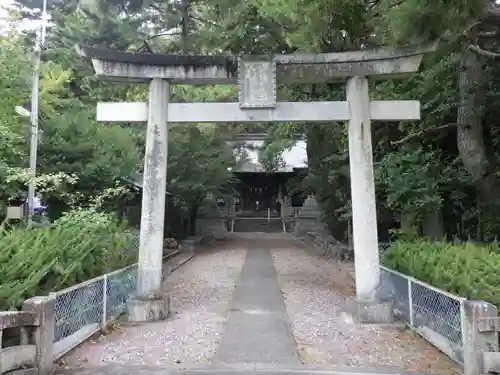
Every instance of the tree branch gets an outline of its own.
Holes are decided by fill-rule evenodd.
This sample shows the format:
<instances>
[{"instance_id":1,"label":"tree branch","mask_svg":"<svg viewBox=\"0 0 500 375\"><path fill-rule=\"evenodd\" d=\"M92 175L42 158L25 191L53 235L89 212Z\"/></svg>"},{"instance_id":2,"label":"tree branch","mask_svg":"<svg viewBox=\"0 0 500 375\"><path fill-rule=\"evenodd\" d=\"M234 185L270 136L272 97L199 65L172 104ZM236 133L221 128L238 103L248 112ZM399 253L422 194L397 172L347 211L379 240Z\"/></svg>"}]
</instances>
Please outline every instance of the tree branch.
<instances>
[{"instance_id":1,"label":"tree branch","mask_svg":"<svg viewBox=\"0 0 500 375\"><path fill-rule=\"evenodd\" d=\"M396 141L390 141L391 145L398 145L406 142L415 138L416 138L427 135L429 133L433 133L452 128L456 127L458 125L455 123L449 123L437 127L429 128L423 130L415 133L410 134Z\"/></svg>"},{"instance_id":2,"label":"tree branch","mask_svg":"<svg viewBox=\"0 0 500 375\"><path fill-rule=\"evenodd\" d=\"M169 36L178 36L182 35L182 32L171 32L165 31L167 32L161 32L161 33L150 36L147 39L147 41L149 41L153 39L158 37Z\"/></svg>"},{"instance_id":3,"label":"tree branch","mask_svg":"<svg viewBox=\"0 0 500 375\"><path fill-rule=\"evenodd\" d=\"M397 7L403 4L405 0L396 0L396 1L382 10L380 11L375 12L371 15L373 18L380 17L383 12L386 11L395 7ZM376 5L379 3L377 2L368 9L371 10L375 9L375 5Z\"/></svg>"},{"instance_id":4,"label":"tree branch","mask_svg":"<svg viewBox=\"0 0 500 375\"><path fill-rule=\"evenodd\" d=\"M482 48L477 45L471 45L467 48L471 51L477 54L478 55L489 58L498 59L500 59L500 53L498 53L486 50Z\"/></svg>"},{"instance_id":5,"label":"tree branch","mask_svg":"<svg viewBox=\"0 0 500 375\"><path fill-rule=\"evenodd\" d=\"M498 27L500 23L500 7L495 4L492 5L489 5L485 11L484 16L479 19L466 27L462 33L462 36L467 37L472 30L478 26L482 25L486 22L491 23ZM499 36L499 31L490 31L486 32L475 32L474 37L490 38Z\"/></svg>"},{"instance_id":6,"label":"tree branch","mask_svg":"<svg viewBox=\"0 0 500 375\"><path fill-rule=\"evenodd\" d=\"M203 23L207 23L213 26L217 26L220 27L220 25L215 22L201 18L197 16L191 15L189 15L189 18L199 21Z\"/></svg>"},{"instance_id":7,"label":"tree branch","mask_svg":"<svg viewBox=\"0 0 500 375\"><path fill-rule=\"evenodd\" d=\"M466 37L467 35L468 37L469 32L477 26L481 24L481 21L476 21L470 25L462 32L462 36Z\"/></svg>"},{"instance_id":8,"label":"tree branch","mask_svg":"<svg viewBox=\"0 0 500 375\"><path fill-rule=\"evenodd\" d=\"M476 36L480 38L495 38L500 37L500 32L496 31L490 31L488 32L480 32L476 33Z\"/></svg>"}]
</instances>

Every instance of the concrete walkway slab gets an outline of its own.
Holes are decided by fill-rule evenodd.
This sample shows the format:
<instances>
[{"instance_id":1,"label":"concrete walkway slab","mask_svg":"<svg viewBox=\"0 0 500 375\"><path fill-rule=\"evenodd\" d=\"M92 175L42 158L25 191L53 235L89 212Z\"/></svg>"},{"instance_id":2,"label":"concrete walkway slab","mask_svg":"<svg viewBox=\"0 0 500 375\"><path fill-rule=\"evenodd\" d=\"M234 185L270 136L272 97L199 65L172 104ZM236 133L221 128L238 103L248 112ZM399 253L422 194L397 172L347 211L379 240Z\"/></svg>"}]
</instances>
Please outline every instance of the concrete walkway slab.
<instances>
[{"instance_id":1,"label":"concrete walkway slab","mask_svg":"<svg viewBox=\"0 0 500 375\"><path fill-rule=\"evenodd\" d=\"M265 246L252 244L248 251L241 275L236 287L224 333L215 356L215 362L230 363L277 363L294 365L300 363L297 348L279 285L276 272L271 254Z\"/></svg>"}]
</instances>

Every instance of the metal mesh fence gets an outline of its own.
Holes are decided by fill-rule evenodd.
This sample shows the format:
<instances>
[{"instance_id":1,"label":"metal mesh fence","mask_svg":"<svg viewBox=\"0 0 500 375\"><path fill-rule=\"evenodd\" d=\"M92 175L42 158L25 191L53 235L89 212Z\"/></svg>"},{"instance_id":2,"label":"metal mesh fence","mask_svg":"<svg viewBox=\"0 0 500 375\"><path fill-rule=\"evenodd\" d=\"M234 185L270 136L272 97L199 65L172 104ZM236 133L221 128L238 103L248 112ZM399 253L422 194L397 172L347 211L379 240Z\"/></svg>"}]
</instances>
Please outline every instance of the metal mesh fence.
<instances>
[{"instance_id":1,"label":"metal mesh fence","mask_svg":"<svg viewBox=\"0 0 500 375\"><path fill-rule=\"evenodd\" d=\"M111 274L106 277L106 321L117 318L120 315L125 311L125 305L128 298L136 292L137 280L137 266L135 265Z\"/></svg>"},{"instance_id":2,"label":"metal mesh fence","mask_svg":"<svg viewBox=\"0 0 500 375\"><path fill-rule=\"evenodd\" d=\"M461 316L462 312L461 305L463 299L438 289L385 267L381 267L381 280L379 294L382 299L388 300L392 301L394 305L395 315L415 328L426 327L442 336L453 345L462 346L462 337Z\"/></svg>"},{"instance_id":3,"label":"metal mesh fence","mask_svg":"<svg viewBox=\"0 0 500 375\"><path fill-rule=\"evenodd\" d=\"M429 328L443 336L449 341L457 345L462 345L461 318L461 303L459 299L419 283L411 282L411 289L413 304L413 326L424 326Z\"/></svg>"},{"instance_id":4,"label":"metal mesh fence","mask_svg":"<svg viewBox=\"0 0 500 375\"><path fill-rule=\"evenodd\" d=\"M104 279L98 278L63 291L54 293L55 297L55 340L56 342L75 333L82 328L90 324L101 322L103 313L103 301Z\"/></svg>"},{"instance_id":5,"label":"metal mesh fence","mask_svg":"<svg viewBox=\"0 0 500 375\"><path fill-rule=\"evenodd\" d=\"M411 317L411 297L409 293L409 282L407 278L399 274L391 272L385 268L381 268L380 273L380 284L379 295L382 300L392 301L395 315L403 321L410 323Z\"/></svg>"},{"instance_id":6,"label":"metal mesh fence","mask_svg":"<svg viewBox=\"0 0 500 375\"><path fill-rule=\"evenodd\" d=\"M81 329L91 324L96 324L104 325L109 321L116 318L125 311L125 304L127 300L136 290L137 270L137 266L135 265L111 273L58 292L52 293L55 298L55 342L72 335Z\"/></svg>"},{"instance_id":7,"label":"metal mesh fence","mask_svg":"<svg viewBox=\"0 0 500 375\"><path fill-rule=\"evenodd\" d=\"M388 250L391 245L389 242L379 242L379 254L383 254L384 253Z\"/></svg>"}]
</instances>

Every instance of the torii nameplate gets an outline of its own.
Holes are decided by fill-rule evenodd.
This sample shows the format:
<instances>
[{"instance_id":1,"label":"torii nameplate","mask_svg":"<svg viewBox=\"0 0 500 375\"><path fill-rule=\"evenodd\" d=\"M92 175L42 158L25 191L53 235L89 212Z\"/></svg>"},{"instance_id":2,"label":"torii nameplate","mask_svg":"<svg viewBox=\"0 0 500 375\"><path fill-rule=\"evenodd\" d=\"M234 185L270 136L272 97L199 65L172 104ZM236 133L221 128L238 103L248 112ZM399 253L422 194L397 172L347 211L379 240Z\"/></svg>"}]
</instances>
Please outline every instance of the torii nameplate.
<instances>
[{"instance_id":1,"label":"torii nameplate","mask_svg":"<svg viewBox=\"0 0 500 375\"><path fill-rule=\"evenodd\" d=\"M240 57L238 64L239 103L240 108L244 109L261 108L276 108L276 63L273 57L265 59L261 57L253 56L251 57Z\"/></svg>"}]
</instances>

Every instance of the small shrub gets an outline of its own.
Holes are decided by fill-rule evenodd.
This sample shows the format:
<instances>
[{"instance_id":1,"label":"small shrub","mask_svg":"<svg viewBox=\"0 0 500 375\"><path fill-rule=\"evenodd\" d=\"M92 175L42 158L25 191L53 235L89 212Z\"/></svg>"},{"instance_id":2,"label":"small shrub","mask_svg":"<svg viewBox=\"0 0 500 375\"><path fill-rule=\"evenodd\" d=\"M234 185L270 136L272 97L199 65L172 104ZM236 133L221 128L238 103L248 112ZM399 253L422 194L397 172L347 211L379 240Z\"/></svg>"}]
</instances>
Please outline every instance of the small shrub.
<instances>
[{"instance_id":1,"label":"small shrub","mask_svg":"<svg viewBox=\"0 0 500 375\"><path fill-rule=\"evenodd\" d=\"M500 248L498 244L478 245L470 243L456 244L441 242L431 242L423 240L410 242L399 241L392 244L388 250L383 254L382 263L388 267L449 292L469 299L484 300L500 307L500 253Z\"/></svg>"},{"instance_id":2,"label":"small shrub","mask_svg":"<svg viewBox=\"0 0 500 375\"><path fill-rule=\"evenodd\" d=\"M87 209L77 209L67 213L48 227L29 230L22 228L0 229L0 310L18 308L23 301L32 296L62 289L132 263L136 261L137 251L123 251L134 248L135 237L126 232L126 223L119 222L110 215Z\"/></svg>"}]
</instances>

